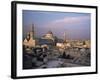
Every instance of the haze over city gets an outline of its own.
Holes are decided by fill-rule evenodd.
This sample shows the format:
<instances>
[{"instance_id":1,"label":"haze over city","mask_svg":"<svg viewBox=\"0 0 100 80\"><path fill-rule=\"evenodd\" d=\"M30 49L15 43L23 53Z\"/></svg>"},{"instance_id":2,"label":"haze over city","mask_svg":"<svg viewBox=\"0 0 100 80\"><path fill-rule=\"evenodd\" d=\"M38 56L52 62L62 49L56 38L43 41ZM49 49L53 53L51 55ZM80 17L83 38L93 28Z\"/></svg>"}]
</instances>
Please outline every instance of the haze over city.
<instances>
[{"instance_id":1,"label":"haze over city","mask_svg":"<svg viewBox=\"0 0 100 80\"><path fill-rule=\"evenodd\" d=\"M65 12L53 12L49 11L51 12L41 11L25 10L23 10L23 31L24 35L30 30L32 24L34 24L35 34L38 37L40 37L47 33L48 31L52 31L53 34L59 38L62 38L63 40L63 35L65 31L66 33L66 37L69 39L73 39L77 40L79 39L86 40L90 39L91 32L90 32L91 27L90 23L91 25L91 15L88 13L81 13Z\"/></svg>"}]
</instances>

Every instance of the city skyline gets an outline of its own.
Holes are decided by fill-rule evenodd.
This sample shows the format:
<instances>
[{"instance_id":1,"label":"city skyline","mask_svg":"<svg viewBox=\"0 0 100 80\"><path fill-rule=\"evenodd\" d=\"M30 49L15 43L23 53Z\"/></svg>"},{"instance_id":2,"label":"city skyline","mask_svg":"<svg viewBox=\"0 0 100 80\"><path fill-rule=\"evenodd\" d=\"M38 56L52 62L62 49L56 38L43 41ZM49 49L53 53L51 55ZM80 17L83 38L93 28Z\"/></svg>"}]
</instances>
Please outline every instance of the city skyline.
<instances>
[{"instance_id":1,"label":"city skyline","mask_svg":"<svg viewBox=\"0 0 100 80\"><path fill-rule=\"evenodd\" d=\"M23 10L23 32L24 36L28 31L30 31L32 23L33 24L35 25L34 29L35 31L35 35L38 37L40 37L47 33L48 31L52 31L54 35L58 37L58 38L62 38L63 39L64 37L63 35L65 31L66 33L66 39L73 39L78 40L82 39L83 40L88 40L86 39L90 40L90 34L91 36L90 32L91 33L90 31L91 27L90 29L91 24L90 26L91 22L90 24L91 19L91 15L88 13L81 13L65 12L53 12L49 11L51 12L47 11L49 12L43 11L37 11L27 10Z\"/></svg>"}]
</instances>

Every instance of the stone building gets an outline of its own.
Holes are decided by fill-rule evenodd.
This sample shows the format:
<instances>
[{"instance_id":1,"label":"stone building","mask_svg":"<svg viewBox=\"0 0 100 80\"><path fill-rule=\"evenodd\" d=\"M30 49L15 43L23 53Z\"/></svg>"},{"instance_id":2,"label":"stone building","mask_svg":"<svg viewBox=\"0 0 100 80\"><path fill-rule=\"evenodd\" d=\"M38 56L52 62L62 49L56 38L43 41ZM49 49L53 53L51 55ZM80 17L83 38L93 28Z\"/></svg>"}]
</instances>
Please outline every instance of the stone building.
<instances>
[{"instance_id":1,"label":"stone building","mask_svg":"<svg viewBox=\"0 0 100 80\"><path fill-rule=\"evenodd\" d=\"M51 31L49 31L44 35L43 35L39 41L40 44L43 45L44 45L44 44L53 46L56 45L57 40L56 37L56 35L55 37Z\"/></svg>"},{"instance_id":2,"label":"stone building","mask_svg":"<svg viewBox=\"0 0 100 80\"><path fill-rule=\"evenodd\" d=\"M31 31L27 33L26 37L23 42L23 45L27 47L31 47L29 48L34 47L36 46L36 41L34 37L35 36L34 33L34 25L32 23L31 30Z\"/></svg>"},{"instance_id":3,"label":"stone building","mask_svg":"<svg viewBox=\"0 0 100 80\"><path fill-rule=\"evenodd\" d=\"M42 39L50 39L54 41L55 40L54 37L53 33L51 31L47 31L49 32L43 36Z\"/></svg>"}]
</instances>

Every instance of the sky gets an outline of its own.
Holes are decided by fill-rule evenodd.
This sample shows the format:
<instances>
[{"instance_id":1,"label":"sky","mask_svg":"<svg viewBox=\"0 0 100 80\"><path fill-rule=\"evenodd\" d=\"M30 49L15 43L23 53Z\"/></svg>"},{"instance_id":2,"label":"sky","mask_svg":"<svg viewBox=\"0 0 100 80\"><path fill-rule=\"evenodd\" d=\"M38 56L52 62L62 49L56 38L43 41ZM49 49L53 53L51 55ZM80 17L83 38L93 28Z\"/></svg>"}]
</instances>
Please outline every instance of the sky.
<instances>
[{"instance_id":1,"label":"sky","mask_svg":"<svg viewBox=\"0 0 100 80\"><path fill-rule=\"evenodd\" d=\"M87 40L90 39L91 31L90 33L91 29L90 31L91 27L91 14L89 13L83 13L67 12L62 12L46 11L41 11L27 10L23 10L23 31L24 37L26 33L31 30L31 25L34 24L35 35L36 37L40 37L44 35L49 31L52 31L53 35L63 39L64 37L64 33L66 33L66 38L68 39L81 40L79 39L83 40Z\"/></svg>"}]
</instances>

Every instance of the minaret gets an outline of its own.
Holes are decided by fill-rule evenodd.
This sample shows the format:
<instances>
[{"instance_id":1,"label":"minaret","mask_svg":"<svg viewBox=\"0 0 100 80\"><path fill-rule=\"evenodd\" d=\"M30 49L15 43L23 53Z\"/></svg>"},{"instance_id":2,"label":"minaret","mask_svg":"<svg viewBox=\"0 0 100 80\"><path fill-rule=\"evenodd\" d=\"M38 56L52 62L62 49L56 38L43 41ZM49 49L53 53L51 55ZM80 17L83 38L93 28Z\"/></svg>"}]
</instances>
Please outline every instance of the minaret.
<instances>
[{"instance_id":1,"label":"minaret","mask_svg":"<svg viewBox=\"0 0 100 80\"><path fill-rule=\"evenodd\" d=\"M32 24L32 29L31 29L34 35L34 24Z\"/></svg>"},{"instance_id":2,"label":"minaret","mask_svg":"<svg viewBox=\"0 0 100 80\"><path fill-rule=\"evenodd\" d=\"M34 39L34 24L31 25L30 37Z\"/></svg>"},{"instance_id":3,"label":"minaret","mask_svg":"<svg viewBox=\"0 0 100 80\"><path fill-rule=\"evenodd\" d=\"M66 42L66 32L64 32L64 42Z\"/></svg>"}]
</instances>

